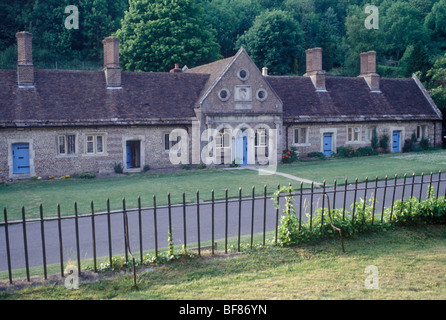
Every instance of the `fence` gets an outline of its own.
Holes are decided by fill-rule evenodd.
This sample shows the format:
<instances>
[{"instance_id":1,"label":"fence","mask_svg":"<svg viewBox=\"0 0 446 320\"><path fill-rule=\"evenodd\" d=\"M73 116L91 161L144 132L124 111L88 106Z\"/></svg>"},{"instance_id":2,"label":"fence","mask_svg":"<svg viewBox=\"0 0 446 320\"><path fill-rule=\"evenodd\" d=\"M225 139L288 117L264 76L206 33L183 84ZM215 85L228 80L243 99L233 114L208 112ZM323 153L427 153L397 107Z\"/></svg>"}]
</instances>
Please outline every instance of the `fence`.
<instances>
[{"instance_id":1,"label":"fence","mask_svg":"<svg viewBox=\"0 0 446 320\"><path fill-rule=\"evenodd\" d=\"M254 186L251 197L242 197L241 187L237 198L229 198L227 188L223 200L214 200L214 190L211 191L211 200L204 202L200 200L200 191L196 191L196 202L187 204L184 192L182 203L172 205L169 192L167 205L157 207L155 194L152 207L141 207L141 198L138 198L138 208L127 209L125 199L122 200L122 209L111 211L108 199L106 212L96 212L91 201L91 213L79 215L76 202L74 204L74 216L61 216L60 205L57 206L57 217L45 217L42 205L40 207L40 219L25 219L25 208L22 206L22 220L8 221L7 208L4 208L4 221L0 223L0 241L4 239L4 244L0 245L0 270L8 272L9 283L13 283L13 271L20 268L25 269L27 281L30 281L30 267L35 266L42 266L45 280L48 274L47 269L48 264L60 264L60 275L64 277L64 264L68 261L76 261L78 271L80 276L82 259L89 258L93 260L93 270L97 271L99 257L105 257L112 266L113 255L125 253L126 262L131 257L135 262L134 253L138 252L141 262L145 251L152 250L157 257L161 249L167 247L169 239L187 249L193 244L200 255L202 250L209 248L214 256L216 239L224 246L224 252L228 253L229 239L233 240L240 252L242 237L249 237L247 242L252 248L255 234L265 245L267 233L275 231L275 240L282 211L274 206L271 195L275 190L268 190L265 184L262 196L256 196ZM340 183L336 180L331 186L325 182L317 189L312 183L310 188L304 188L302 182L294 191L296 213L301 221L308 221L311 229L314 212L319 208L324 208L329 199L332 209L343 209L343 218L349 218L345 214L350 207L355 211L354 204L361 199L371 199L373 203L373 214L377 219L382 216L387 205L393 204L397 200L416 196L420 201L427 196L426 192L435 192L435 196L445 195L446 188L441 171L437 174L398 177L369 180L360 183L357 178L352 184L346 179ZM202 246L206 243L210 242L211 246ZM326 202L324 194L329 195Z\"/></svg>"}]
</instances>

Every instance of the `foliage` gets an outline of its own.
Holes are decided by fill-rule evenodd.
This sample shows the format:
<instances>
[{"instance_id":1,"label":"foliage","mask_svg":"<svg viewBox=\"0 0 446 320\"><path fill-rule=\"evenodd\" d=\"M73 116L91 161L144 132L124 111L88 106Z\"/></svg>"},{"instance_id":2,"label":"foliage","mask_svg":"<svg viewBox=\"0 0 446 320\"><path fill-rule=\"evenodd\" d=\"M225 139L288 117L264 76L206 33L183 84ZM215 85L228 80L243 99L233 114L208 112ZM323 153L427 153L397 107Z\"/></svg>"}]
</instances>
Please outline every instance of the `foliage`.
<instances>
[{"instance_id":1,"label":"foliage","mask_svg":"<svg viewBox=\"0 0 446 320\"><path fill-rule=\"evenodd\" d=\"M206 168L206 165L202 163L198 164L196 166L197 169L202 169Z\"/></svg>"},{"instance_id":2,"label":"foliage","mask_svg":"<svg viewBox=\"0 0 446 320\"><path fill-rule=\"evenodd\" d=\"M271 74L283 74L298 73L294 69L295 63L302 53L302 49L300 45L302 41L302 32L300 26L294 19L290 13L280 10L266 10L256 17L251 28L242 35L237 42L236 46L245 48L248 53L257 65L268 68Z\"/></svg>"},{"instance_id":3,"label":"foliage","mask_svg":"<svg viewBox=\"0 0 446 320\"><path fill-rule=\"evenodd\" d=\"M342 158L350 158L355 156L356 154L355 150L352 147L348 146L342 146L338 148L337 147L337 152L336 156Z\"/></svg>"},{"instance_id":4,"label":"foliage","mask_svg":"<svg viewBox=\"0 0 446 320\"><path fill-rule=\"evenodd\" d=\"M93 172L83 172L78 175L79 178L84 179L92 179L96 177L96 174Z\"/></svg>"},{"instance_id":5,"label":"foliage","mask_svg":"<svg viewBox=\"0 0 446 320\"><path fill-rule=\"evenodd\" d=\"M373 150L373 151L377 152L379 147L379 143L378 136L376 130L376 128L375 128L372 133L371 143L371 147Z\"/></svg>"},{"instance_id":6,"label":"foliage","mask_svg":"<svg viewBox=\"0 0 446 320\"><path fill-rule=\"evenodd\" d=\"M325 155L321 152L311 152L307 154L307 157L311 158L324 159L325 159Z\"/></svg>"},{"instance_id":7,"label":"foliage","mask_svg":"<svg viewBox=\"0 0 446 320\"><path fill-rule=\"evenodd\" d=\"M219 46L216 40L216 32L210 25L205 22L203 8L199 6L199 2L192 0L131 0L129 9L122 20L120 29L115 33L120 40L120 56L122 69L129 71L169 71L176 63L190 67L205 64L221 58L219 51Z\"/></svg>"},{"instance_id":8,"label":"foliage","mask_svg":"<svg viewBox=\"0 0 446 320\"><path fill-rule=\"evenodd\" d=\"M114 172L120 174L124 173L123 172L123 167L121 163L115 163L114 168Z\"/></svg>"},{"instance_id":9,"label":"foliage","mask_svg":"<svg viewBox=\"0 0 446 320\"><path fill-rule=\"evenodd\" d=\"M389 146L389 141L390 139L388 135L386 134L384 134L380 137L379 142L379 146L382 150L384 152L388 152Z\"/></svg>"},{"instance_id":10,"label":"foliage","mask_svg":"<svg viewBox=\"0 0 446 320\"><path fill-rule=\"evenodd\" d=\"M296 162L298 159L298 154L295 147L293 147L289 150L287 149L283 151L282 156L282 163L289 163Z\"/></svg>"},{"instance_id":11,"label":"foliage","mask_svg":"<svg viewBox=\"0 0 446 320\"><path fill-rule=\"evenodd\" d=\"M350 213L341 209L336 209L330 210L330 216L327 208L318 208L312 216L307 213L305 213L309 221L305 223L299 220L294 209L293 186L283 187L275 192L272 199L274 200L276 208L281 209L277 200L280 194L285 193L285 204L282 210L284 214L281 219L281 223L277 231L277 243L281 246L287 246L334 237L336 233L331 223L335 226L341 229L344 237L354 237L360 234L371 232L384 231L395 225L401 225L446 224L446 199L442 197L437 198L433 187L429 188L427 192L428 198L421 202L415 197L405 200L398 200L389 207L384 209L384 215L378 219L375 216L375 206L373 196L367 201L363 199L357 202L352 204Z\"/></svg>"}]
</instances>

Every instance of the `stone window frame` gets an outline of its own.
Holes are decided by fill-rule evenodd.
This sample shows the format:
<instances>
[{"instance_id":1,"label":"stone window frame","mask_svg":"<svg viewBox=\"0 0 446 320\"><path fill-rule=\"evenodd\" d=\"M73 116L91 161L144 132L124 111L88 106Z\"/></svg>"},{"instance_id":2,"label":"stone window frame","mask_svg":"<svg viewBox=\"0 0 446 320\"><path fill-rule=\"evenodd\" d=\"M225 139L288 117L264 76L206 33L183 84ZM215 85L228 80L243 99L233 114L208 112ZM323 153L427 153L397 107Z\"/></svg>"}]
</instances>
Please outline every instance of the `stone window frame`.
<instances>
[{"instance_id":1,"label":"stone window frame","mask_svg":"<svg viewBox=\"0 0 446 320\"><path fill-rule=\"evenodd\" d=\"M309 142L309 134L310 128L307 126L301 126L299 127L293 127L293 141L292 145L295 146L311 146L311 144ZM298 132L298 136L300 141L301 133L304 128L305 131L305 141L303 142L296 142L296 129Z\"/></svg>"},{"instance_id":2,"label":"stone window frame","mask_svg":"<svg viewBox=\"0 0 446 320\"><path fill-rule=\"evenodd\" d=\"M249 70L243 67L241 67L237 72L237 77L242 81L247 81L249 79L250 75L250 74ZM246 76L244 77L242 77L241 73L244 72L246 73Z\"/></svg>"},{"instance_id":3,"label":"stone window frame","mask_svg":"<svg viewBox=\"0 0 446 320\"><path fill-rule=\"evenodd\" d=\"M418 124L416 128L416 134L417 140L418 142L422 140L424 138L429 138L428 129L428 125L424 124Z\"/></svg>"},{"instance_id":4,"label":"stone window frame","mask_svg":"<svg viewBox=\"0 0 446 320\"><path fill-rule=\"evenodd\" d=\"M263 88L259 88L256 92L256 96L257 100L259 100L261 102L265 101L268 97L268 91ZM262 91L264 93L264 97L263 98L259 97L259 95Z\"/></svg>"},{"instance_id":5,"label":"stone window frame","mask_svg":"<svg viewBox=\"0 0 446 320\"><path fill-rule=\"evenodd\" d=\"M358 144L363 143L362 135L363 131L363 130L362 126L358 125L348 125L347 127L346 138L346 142L349 144ZM350 137L350 132L349 134L350 129L352 130L351 135L351 140ZM355 139L355 132L357 135L357 139ZM356 133L356 128L358 131Z\"/></svg>"},{"instance_id":6,"label":"stone window frame","mask_svg":"<svg viewBox=\"0 0 446 320\"><path fill-rule=\"evenodd\" d=\"M106 148L107 142L106 144L107 138L107 134L102 132L92 132L90 133L85 133L84 136L84 151L83 155L88 156L106 156L107 154L107 146ZM93 137L93 152L88 152L88 146L89 140L88 142L88 137ZM102 137L102 152L98 152L97 149L97 139L98 137Z\"/></svg>"},{"instance_id":7,"label":"stone window frame","mask_svg":"<svg viewBox=\"0 0 446 320\"><path fill-rule=\"evenodd\" d=\"M58 133L56 137L56 151L57 157L77 157L78 155L79 150L78 143L78 134L71 132L66 132L64 133ZM67 152L68 148L68 136L74 136L74 152ZM65 152L60 152L60 138L64 136L65 144Z\"/></svg>"},{"instance_id":8,"label":"stone window frame","mask_svg":"<svg viewBox=\"0 0 446 320\"><path fill-rule=\"evenodd\" d=\"M231 93L229 89L227 88L223 88L218 91L218 96L220 100L224 102L229 100L231 96ZM221 96L222 92L226 92L227 96L225 97L223 97Z\"/></svg>"}]
</instances>

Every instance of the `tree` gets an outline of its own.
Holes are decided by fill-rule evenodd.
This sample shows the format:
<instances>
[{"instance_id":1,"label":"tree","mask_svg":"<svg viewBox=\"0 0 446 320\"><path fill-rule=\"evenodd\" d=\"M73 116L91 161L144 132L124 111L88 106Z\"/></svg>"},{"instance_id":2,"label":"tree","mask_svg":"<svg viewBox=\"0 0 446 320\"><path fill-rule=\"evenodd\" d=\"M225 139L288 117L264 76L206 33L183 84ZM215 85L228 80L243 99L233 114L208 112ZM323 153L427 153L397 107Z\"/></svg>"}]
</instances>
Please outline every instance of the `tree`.
<instances>
[{"instance_id":1,"label":"tree","mask_svg":"<svg viewBox=\"0 0 446 320\"><path fill-rule=\"evenodd\" d=\"M414 45L409 45L406 50L403 56L399 62L399 65L401 69L402 74L406 77L410 77L414 72L420 71L421 81L424 81L424 78L431 65L430 62L427 51L426 46L419 42Z\"/></svg>"},{"instance_id":2,"label":"tree","mask_svg":"<svg viewBox=\"0 0 446 320\"><path fill-rule=\"evenodd\" d=\"M131 0L129 10L125 14L121 27L115 34L120 40L120 57L123 69L129 71L167 71L173 68L175 63L184 64L190 67L211 62L220 58L219 47L215 37L216 32L210 25L206 23L203 9L193 0Z\"/></svg>"},{"instance_id":3,"label":"tree","mask_svg":"<svg viewBox=\"0 0 446 320\"><path fill-rule=\"evenodd\" d=\"M302 49L300 45L302 42L302 34L300 26L293 18L290 13L279 10L267 10L259 15L255 20L253 26L241 36L237 42L237 47L243 46L254 61L260 67L266 67L270 70L272 74L283 74L296 73L298 70L293 70L297 60L302 54Z\"/></svg>"}]
</instances>

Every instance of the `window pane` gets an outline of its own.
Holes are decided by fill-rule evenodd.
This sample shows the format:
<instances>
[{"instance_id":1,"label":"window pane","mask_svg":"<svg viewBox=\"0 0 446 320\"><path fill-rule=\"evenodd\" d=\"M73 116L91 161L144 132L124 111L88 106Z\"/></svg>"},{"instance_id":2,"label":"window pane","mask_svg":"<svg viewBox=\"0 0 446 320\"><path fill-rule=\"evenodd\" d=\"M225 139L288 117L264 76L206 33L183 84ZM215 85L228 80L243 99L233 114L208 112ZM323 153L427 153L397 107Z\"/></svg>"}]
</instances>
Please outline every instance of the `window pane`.
<instances>
[{"instance_id":1,"label":"window pane","mask_svg":"<svg viewBox=\"0 0 446 320\"><path fill-rule=\"evenodd\" d=\"M64 154L66 153L65 148L65 136L59 136L58 142L59 146L59 152L60 154Z\"/></svg>"},{"instance_id":2,"label":"window pane","mask_svg":"<svg viewBox=\"0 0 446 320\"><path fill-rule=\"evenodd\" d=\"M97 139L96 148L98 150L95 150L99 153L102 153L103 151L103 137L101 136L97 136L96 139L97 137L96 141Z\"/></svg>"},{"instance_id":3,"label":"window pane","mask_svg":"<svg viewBox=\"0 0 446 320\"><path fill-rule=\"evenodd\" d=\"M75 148L75 135L68 135L67 138L67 153L70 154L74 154L76 149Z\"/></svg>"},{"instance_id":4,"label":"window pane","mask_svg":"<svg viewBox=\"0 0 446 320\"><path fill-rule=\"evenodd\" d=\"M294 132L294 143L297 143L295 144L299 143L299 129L295 129Z\"/></svg>"},{"instance_id":5,"label":"window pane","mask_svg":"<svg viewBox=\"0 0 446 320\"><path fill-rule=\"evenodd\" d=\"M352 139L352 130L353 132L352 128L348 128L348 135L347 139L348 141L352 141L353 137Z\"/></svg>"},{"instance_id":6,"label":"window pane","mask_svg":"<svg viewBox=\"0 0 446 320\"><path fill-rule=\"evenodd\" d=\"M301 138L300 143L304 143L302 144L306 143L307 137L306 139L307 134L306 132L306 128L302 128L301 131Z\"/></svg>"},{"instance_id":7,"label":"window pane","mask_svg":"<svg viewBox=\"0 0 446 320\"><path fill-rule=\"evenodd\" d=\"M223 147L229 147L230 143L230 136L228 132L226 131L224 131L223 136Z\"/></svg>"},{"instance_id":8,"label":"window pane","mask_svg":"<svg viewBox=\"0 0 446 320\"><path fill-rule=\"evenodd\" d=\"M170 149L169 138L169 134L164 134L164 146L165 150L169 150Z\"/></svg>"}]
</instances>

